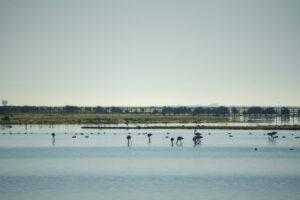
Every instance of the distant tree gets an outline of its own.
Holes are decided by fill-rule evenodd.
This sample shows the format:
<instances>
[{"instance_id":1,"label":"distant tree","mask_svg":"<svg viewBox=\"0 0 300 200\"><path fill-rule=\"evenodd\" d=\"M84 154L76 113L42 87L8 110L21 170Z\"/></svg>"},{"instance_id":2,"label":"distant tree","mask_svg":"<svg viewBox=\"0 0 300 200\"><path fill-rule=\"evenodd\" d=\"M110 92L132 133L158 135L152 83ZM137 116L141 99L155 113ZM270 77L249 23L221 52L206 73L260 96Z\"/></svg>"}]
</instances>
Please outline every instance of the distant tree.
<instances>
[{"instance_id":1,"label":"distant tree","mask_svg":"<svg viewBox=\"0 0 300 200\"><path fill-rule=\"evenodd\" d=\"M270 107L265 109L264 110L264 114L268 114L271 115L276 114L276 112L274 108Z\"/></svg>"},{"instance_id":2,"label":"distant tree","mask_svg":"<svg viewBox=\"0 0 300 200\"><path fill-rule=\"evenodd\" d=\"M0 109L0 113L6 115L1 119L4 124L7 124L10 120L9 115L8 117L9 107L7 106L8 102L7 100L2 99L2 108Z\"/></svg>"},{"instance_id":3,"label":"distant tree","mask_svg":"<svg viewBox=\"0 0 300 200\"><path fill-rule=\"evenodd\" d=\"M257 114L255 115L259 114L263 114L264 112L264 110L260 107L251 107L245 112L248 114Z\"/></svg>"},{"instance_id":4,"label":"distant tree","mask_svg":"<svg viewBox=\"0 0 300 200\"><path fill-rule=\"evenodd\" d=\"M84 113L90 113L94 110L93 109L92 107L84 107Z\"/></svg>"},{"instance_id":5,"label":"distant tree","mask_svg":"<svg viewBox=\"0 0 300 200\"><path fill-rule=\"evenodd\" d=\"M160 112L156 109L155 108L152 112L152 114L158 114Z\"/></svg>"},{"instance_id":6,"label":"distant tree","mask_svg":"<svg viewBox=\"0 0 300 200\"><path fill-rule=\"evenodd\" d=\"M35 106L24 106L20 107L20 112L23 113L33 113L37 112L37 110Z\"/></svg>"},{"instance_id":7,"label":"distant tree","mask_svg":"<svg viewBox=\"0 0 300 200\"><path fill-rule=\"evenodd\" d=\"M2 104L3 106L7 106L8 102L7 100L3 99L2 100Z\"/></svg>"},{"instance_id":8,"label":"distant tree","mask_svg":"<svg viewBox=\"0 0 300 200\"><path fill-rule=\"evenodd\" d=\"M286 107L282 107L281 110L281 115L287 116L290 115L290 112L288 108Z\"/></svg>"},{"instance_id":9,"label":"distant tree","mask_svg":"<svg viewBox=\"0 0 300 200\"><path fill-rule=\"evenodd\" d=\"M173 114L173 108L171 107L163 107L162 109L162 113L163 115L170 114L168 115Z\"/></svg>"},{"instance_id":10,"label":"distant tree","mask_svg":"<svg viewBox=\"0 0 300 200\"><path fill-rule=\"evenodd\" d=\"M190 114L191 113L191 109L186 107L175 107L177 108L173 108L173 114Z\"/></svg>"},{"instance_id":11,"label":"distant tree","mask_svg":"<svg viewBox=\"0 0 300 200\"><path fill-rule=\"evenodd\" d=\"M237 108L236 107L232 107L231 109L231 113L235 116L235 115L239 114L239 112Z\"/></svg>"},{"instance_id":12,"label":"distant tree","mask_svg":"<svg viewBox=\"0 0 300 200\"><path fill-rule=\"evenodd\" d=\"M123 112L121 108L117 107L111 107L111 113L122 113Z\"/></svg>"},{"instance_id":13,"label":"distant tree","mask_svg":"<svg viewBox=\"0 0 300 200\"><path fill-rule=\"evenodd\" d=\"M194 110L192 112L193 115L198 115L205 114L205 109L202 107L198 107L194 108Z\"/></svg>"},{"instance_id":14,"label":"distant tree","mask_svg":"<svg viewBox=\"0 0 300 200\"><path fill-rule=\"evenodd\" d=\"M81 112L81 109L79 107L75 106L65 106L63 109L65 113L76 113Z\"/></svg>"},{"instance_id":15,"label":"distant tree","mask_svg":"<svg viewBox=\"0 0 300 200\"><path fill-rule=\"evenodd\" d=\"M95 108L95 112L98 113L105 113L105 109L103 107L99 106L98 106Z\"/></svg>"},{"instance_id":16,"label":"distant tree","mask_svg":"<svg viewBox=\"0 0 300 200\"><path fill-rule=\"evenodd\" d=\"M207 114L209 114L216 115L217 113L216 107L208 107L206 108L205 109Z\"/></svg>"},{"instance_id":17,"label":"distant tree","mask_svg":"<svg viewBox=\"0 0 300 200\"><path fill-rule=\"evenodd\" d=\"M228 108L224 106L221 106L214 109L214 114L219 115L225 115L229 114L229 109Z\"/></svg>"}]
</instances>

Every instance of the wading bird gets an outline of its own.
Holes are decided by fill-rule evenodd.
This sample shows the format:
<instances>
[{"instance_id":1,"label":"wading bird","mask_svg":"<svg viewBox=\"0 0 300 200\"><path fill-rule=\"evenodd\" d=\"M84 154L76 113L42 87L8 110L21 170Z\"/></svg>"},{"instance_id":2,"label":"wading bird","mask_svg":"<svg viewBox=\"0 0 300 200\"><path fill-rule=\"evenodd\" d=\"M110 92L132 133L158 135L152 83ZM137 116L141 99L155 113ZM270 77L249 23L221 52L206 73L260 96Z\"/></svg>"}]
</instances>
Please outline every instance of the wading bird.
<instances>
[{"instance_id":1,"label":"wading bird","mask_svg":"<svg viewBox=\"0 0 300 200\"><path fill-rule=\"evenodd\" d=\"M204 137L200 134L201 135L195 135L193 138L194 146L199 145L201 143L201 139Z\"/></svg>"},{"instance_id":2,"label":"wading bird","mask_svg":"<svg viewBox=\"0 0 300 200\"><path fill-rule=\"evenodd\" d=\"M178 136L177 139L176 144L180 146L182 146L182 141L184 138L180 136Z\"/></svg>"},{"instance_id":3,"label":"wading bird","mask_svg":"<svg viewBox=\"0 0 300 200\"><path fill-rule=\"evenodd\" d=\"M172 148L174 145L174 138L172 137L170 138L171 144Z\"/></svg>"},{"instance_id":4,"label":"wading bird","mask_svg":"<svg viewBox=\"0 0 300 200\"><path fill-rule=\"evenodd\" d=\"M149 145L151 142L151 138L152 134L150 133L147 134L148 140Z\"/></svg>"},{"instance_id":5,"label":"wading bird","mask_svg":"<svg viewBox=\"0 0 300 200\"><path fill-rule=\"evenodd\" d=\"M52 145L55 145L55 133L50 134L52 135Z\"/></svg>"},{"instance_id":6,"label":"wading bird","mask_svg":"<svg viewBox=\"0 0 300 200\"><path fill-rule=\"evenodd\" d=\"M127 135L127 143L128 147L132 144L131 139L132 137L129 135Z\"/></svg>"},{"instance_id":7,"label":"wading bird","mask_svg":"<svg viewBox=\"0 0 300 200\"><path fill-rule=\"evenodd\" d=\"M275 138L277 133L277 132L274 131L272 132L267 133L268 136L272 138Z\"/></svg>"}]
</instances>

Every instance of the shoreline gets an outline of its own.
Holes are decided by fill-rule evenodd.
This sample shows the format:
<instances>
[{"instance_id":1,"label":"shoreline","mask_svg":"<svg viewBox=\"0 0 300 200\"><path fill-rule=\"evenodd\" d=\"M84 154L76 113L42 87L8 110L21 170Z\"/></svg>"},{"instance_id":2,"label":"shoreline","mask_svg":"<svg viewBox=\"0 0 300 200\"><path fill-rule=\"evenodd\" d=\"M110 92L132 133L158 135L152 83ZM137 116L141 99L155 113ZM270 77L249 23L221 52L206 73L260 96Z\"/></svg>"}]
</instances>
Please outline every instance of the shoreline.
<instances>
[{"instance_id":1,"label":"shoreline","mask_svg":"<svg viewBox=\"0 0 300 200\"><path fill-rule=\"evenodd\" d=\"M212 126L214 125L209 126L205 125L189 126L181 125L183 126L128 126L130 127L124 126L83 126L80 128L85 129L220 129L239 130L300 130L300 125L267 125L259 126L261 125L255 126Z\"/></svg>"}]
</instances>

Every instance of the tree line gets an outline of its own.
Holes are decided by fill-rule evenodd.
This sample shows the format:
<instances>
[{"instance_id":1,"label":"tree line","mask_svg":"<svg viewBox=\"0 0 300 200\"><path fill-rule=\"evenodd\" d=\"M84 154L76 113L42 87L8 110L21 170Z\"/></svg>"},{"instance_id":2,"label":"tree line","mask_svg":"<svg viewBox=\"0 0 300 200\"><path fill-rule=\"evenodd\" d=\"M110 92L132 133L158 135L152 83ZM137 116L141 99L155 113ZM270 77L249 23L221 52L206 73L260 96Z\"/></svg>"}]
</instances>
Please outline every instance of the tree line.
<instances>
[{"instance_id":1,"label":"tree line","mask_svg":"<svg viewBox=\"0 0 300 200\"><path fill-rule=\"evenodd\" d=\"M160 107L103 107L99 106L93 107L87 107L73 106L69 105L61 107L35 106L10 106L4 105L0 107L0 114L4 115L10 113L10 114L19 113L38 113L61 114L91 113L110 114L108 113L117 114L149 114L172 115L232 115L282 115L286 116L292 114L300 115L300 108L276 107L227 107L223 106L215 107L206 107L202 106L196 107L181 106L175 107L170 106Z\"/></svg>"}]
</instances>

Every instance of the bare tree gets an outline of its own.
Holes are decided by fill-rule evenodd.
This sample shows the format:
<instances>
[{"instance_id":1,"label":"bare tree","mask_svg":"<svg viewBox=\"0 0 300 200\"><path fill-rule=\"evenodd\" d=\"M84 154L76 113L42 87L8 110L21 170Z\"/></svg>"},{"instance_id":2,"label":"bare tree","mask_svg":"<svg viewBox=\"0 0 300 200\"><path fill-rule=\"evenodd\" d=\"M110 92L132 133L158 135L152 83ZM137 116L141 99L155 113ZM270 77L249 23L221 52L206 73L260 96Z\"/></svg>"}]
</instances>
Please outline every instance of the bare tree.
<instances>
[{"instance_id":1,"label":"bare tree","mask_svg":"<svg viewBox=\"0 0 300 200\"><path fill-rule=\"evenodd\" d=\"M3 99L2 100L2 104L3 106L7 106L8 102L7 100Z\"/></svg>"}]
</instances>

